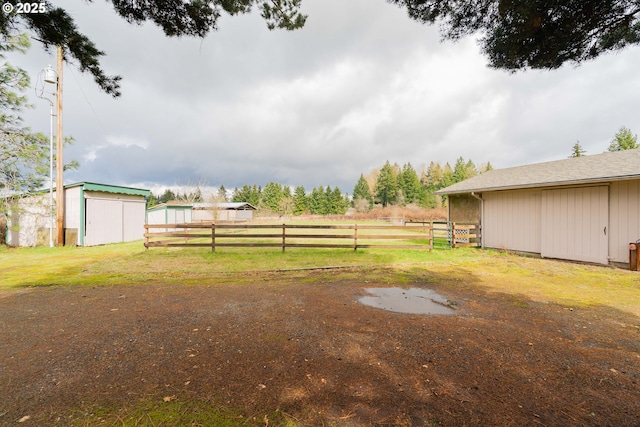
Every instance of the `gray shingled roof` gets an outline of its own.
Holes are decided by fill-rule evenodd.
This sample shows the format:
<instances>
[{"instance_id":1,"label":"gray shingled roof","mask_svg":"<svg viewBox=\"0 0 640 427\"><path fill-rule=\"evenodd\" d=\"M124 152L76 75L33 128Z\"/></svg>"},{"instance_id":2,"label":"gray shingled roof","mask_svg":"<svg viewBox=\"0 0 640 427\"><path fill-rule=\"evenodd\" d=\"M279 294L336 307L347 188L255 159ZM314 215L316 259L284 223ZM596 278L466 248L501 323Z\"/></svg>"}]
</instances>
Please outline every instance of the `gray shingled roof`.
<instances>
[{"instance_id":1,"label":"gray shingled roof","mask_svg":"<svg viewBox=\"0 0 640 427\"><path fill-rule=\"evenodd\" d=\"M632 179L640 179L640 149L606 153L509 168L492 170L440 190L436 194L458 194L474 192L556 186L560 185L583 184Z\"/></svg>"}]
</instances>

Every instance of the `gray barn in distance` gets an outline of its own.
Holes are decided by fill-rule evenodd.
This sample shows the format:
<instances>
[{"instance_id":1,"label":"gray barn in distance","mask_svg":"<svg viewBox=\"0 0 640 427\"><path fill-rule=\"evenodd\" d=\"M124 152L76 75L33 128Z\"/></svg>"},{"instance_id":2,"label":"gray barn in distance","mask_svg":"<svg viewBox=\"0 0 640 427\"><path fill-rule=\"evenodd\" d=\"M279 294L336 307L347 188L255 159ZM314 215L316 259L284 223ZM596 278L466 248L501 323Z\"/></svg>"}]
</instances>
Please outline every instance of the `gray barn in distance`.
<instances>
[{"instance_id":1,"label":"gray barn in distance","mask_svg":"<svg viewBox=\"0 0 640 427\"><path fill-rule=\"evenodd\" d=\"M171 224L196 222L231 221L249 221L253 219L253 213L256 209L252 204L240 202L214 203L192 203L170 202L165 204L160 204L147 209L147 224Z\"/></svg>"},{"instance_id":2,"label":"gray barn in distance","mask_svg":"<svg viewBox=\"0 0 640 427\"><path fill-rule=\"evenodd\" d=\"M482 224L482 247L534 253L543 257L606 264L629 265L629 243L640 240L640 149L636 149L574 158L489 171L443 189L436 193L449 195L448 215L450 222L473 222Z\"/></svg>"}]
</instances>

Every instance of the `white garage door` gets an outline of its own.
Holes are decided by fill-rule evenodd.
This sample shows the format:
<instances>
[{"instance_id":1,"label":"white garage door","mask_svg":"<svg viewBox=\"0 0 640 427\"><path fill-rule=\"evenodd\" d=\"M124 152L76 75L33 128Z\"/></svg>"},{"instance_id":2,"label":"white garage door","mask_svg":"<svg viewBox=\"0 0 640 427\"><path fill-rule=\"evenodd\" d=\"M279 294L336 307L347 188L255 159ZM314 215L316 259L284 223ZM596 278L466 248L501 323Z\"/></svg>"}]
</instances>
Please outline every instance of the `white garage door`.
<instances>
[{"instance_id":1,"label":"white garage door","mask_svg":"<svg viewBox=\"0 0 640 427\"><path fill-rule=\"evenodd\" d=\"M85 245L90 246L110 243L121 242L122 240L123 221L122 208L123 202L120 200L98 199L92 199L86 198L86 216Z\"/></svg>"},{"instance_id":2,"label":"white garage door","mask_svg":"<svg viewBox=\"0 0 640 427\"><path fill-rule=\"evenodd\" d=\"M122 206L123 226L121 238L121 241L126 242L141 239L144 237L144 224L146 205L144 201L140 201L124 200Z\"/></svg>"},{"instance_id":3,"label":"white garage door","mask_svg":"<svg viewBox=\"0 0 640 427\"><path fill-rule=\"evenodd\" d=\"M542 192L541 245L541 254L544 257L608 264L608 228L609 224L608 205L608 186L592 187L552 190L547 190Z\"/></svg>"}]
</instances>

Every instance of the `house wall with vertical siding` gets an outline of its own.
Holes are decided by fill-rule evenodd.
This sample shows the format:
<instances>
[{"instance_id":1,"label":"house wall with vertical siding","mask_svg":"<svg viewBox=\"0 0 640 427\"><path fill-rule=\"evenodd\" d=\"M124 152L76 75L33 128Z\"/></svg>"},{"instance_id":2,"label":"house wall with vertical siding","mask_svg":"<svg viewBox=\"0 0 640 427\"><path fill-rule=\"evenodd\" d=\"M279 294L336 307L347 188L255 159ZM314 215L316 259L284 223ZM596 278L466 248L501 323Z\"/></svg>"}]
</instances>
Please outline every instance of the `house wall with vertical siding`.
<instances>
[{"instance_id":1,"label":"house wall with vertical siding","mask_svg":"<svg viewBox=\"0 0 640 427\"><path fill-rule=\"evenodd\" d=\"M628 243L635 242L640 238L640 180L630 180L628 181L617 181L612 183L610 189L610 208L609 259L614 262L629 263L629 254Z\"/></svg>"},{"instance_id":2,"label":"house wall with vertical siding","mask_svg":"<svg viewBox=\"0 0 640 427\"><path fill-rule=\"evenodd\" d=\"M608 264L609 260L609 185L572 187L542 190L542 219L541 223L542 239L541 255L545 257Z\"/></svg>"},{"instance_id":3,"label":"house wall with vertical siding","mask_svg":"<svg viewBox=\"0 0 640 427\"><path fill-rule=\"evenodd\" d=\"M608 262L629 263L628 243L640 240L640 180L613 181L605 185L608 190L608 203L605 207L609 212L595 212L602 209L602 203L593 206L584 199L598 187L580 187L551 190L509 190L483 193L483 247L505 249L536 253L548 253L552 257L606 263L604 257L590 252L598 248L592 240L602 233L603 224L607 226ZM548 215L548 209L543 209L543 191L545 195L547 204L556 198L567 205L565 215L553 219L554 223L558 223L559 229L554 232L543 229L543 215ZM558 231L567 230L566 237ZM597 226L591 224L598 218ZM552 220L546 217L546 223Z\"/></svg>"},{"instance_id":4,"label":"house wall with vertical siding","mask_svg":"<svg viewBox=\"0 0 640 427\"><path fill-rule=\"evenodd\" d=\"M513 191L500 191L483 193L482 238L484 247L536 253L540 253L541 247L541 190L515 190Z\"/></svg>"}]
</instances>

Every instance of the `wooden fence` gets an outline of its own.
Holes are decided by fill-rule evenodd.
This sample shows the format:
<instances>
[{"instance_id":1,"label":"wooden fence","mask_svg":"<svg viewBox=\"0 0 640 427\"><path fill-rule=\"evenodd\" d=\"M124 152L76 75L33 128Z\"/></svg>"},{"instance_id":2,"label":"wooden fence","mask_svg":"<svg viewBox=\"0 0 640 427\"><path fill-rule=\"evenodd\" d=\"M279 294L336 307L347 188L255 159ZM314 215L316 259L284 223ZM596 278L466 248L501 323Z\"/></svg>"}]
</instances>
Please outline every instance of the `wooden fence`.
<instances>
[{"instance_id":1,"label":"wooden fence","mask_svg":"<svg viewBox=\"0 0 640 427\"><path fill-rule=\"evenodd\" d=\"M478 246L479 238L479 227L474 224L465 224L424 222L407 224L403 226L361 225L356 224L352 225L246 224L213 223L208 224L198 223L145 225L144 244L147 249L151 247L210 247L213 252L219 247L273 247L281 248L283 252L288 248L346 248L356 250L360 248L377 248L422 249L431 250L442 241L449 241L449 247L466 246Z\"/></svg>"}]
</instances>

